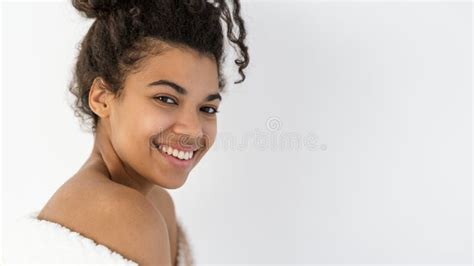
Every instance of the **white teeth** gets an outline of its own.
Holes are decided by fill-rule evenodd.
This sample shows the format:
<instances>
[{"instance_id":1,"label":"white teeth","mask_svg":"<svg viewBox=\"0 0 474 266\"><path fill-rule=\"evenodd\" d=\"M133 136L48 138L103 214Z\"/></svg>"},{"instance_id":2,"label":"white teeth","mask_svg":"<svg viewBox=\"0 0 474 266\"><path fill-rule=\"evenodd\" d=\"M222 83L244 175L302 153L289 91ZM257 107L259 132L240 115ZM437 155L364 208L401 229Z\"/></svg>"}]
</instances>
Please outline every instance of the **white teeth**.
<instances>
[{"instance_id":1,"label":"white teeth","mask_svg":"<svg viewBox=\"0 0 474 266\"><path fill-rule=\"evenodd\" d=\"M160 149L164 152L168 154L178 158L182 160L188 160L192 158L194 152L192 151L186 152L177 150L165 145L160 145Z\"/></svg>"}]
</instances>

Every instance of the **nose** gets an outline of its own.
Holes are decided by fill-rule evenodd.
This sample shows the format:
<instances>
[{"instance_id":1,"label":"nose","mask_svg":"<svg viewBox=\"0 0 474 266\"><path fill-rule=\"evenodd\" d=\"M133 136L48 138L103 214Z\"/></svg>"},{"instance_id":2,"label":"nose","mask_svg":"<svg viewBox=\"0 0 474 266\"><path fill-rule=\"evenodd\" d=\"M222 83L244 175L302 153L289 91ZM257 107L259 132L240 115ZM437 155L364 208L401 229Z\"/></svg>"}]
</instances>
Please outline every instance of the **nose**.
<instances>
[{"instance_id":1,"label":"nose","mask_svg":"<svg viewBox=\"0 0 474 266\"><path fill-rule=\"evenodd\" d=\"M176 117L176 122L173 127L173 133L180 138L181 144L186 145L200 145L200 142L203 136L203 132L202 125L200 118L195 112L189 111L183 111Z\"/></svg>"}]
</instances>

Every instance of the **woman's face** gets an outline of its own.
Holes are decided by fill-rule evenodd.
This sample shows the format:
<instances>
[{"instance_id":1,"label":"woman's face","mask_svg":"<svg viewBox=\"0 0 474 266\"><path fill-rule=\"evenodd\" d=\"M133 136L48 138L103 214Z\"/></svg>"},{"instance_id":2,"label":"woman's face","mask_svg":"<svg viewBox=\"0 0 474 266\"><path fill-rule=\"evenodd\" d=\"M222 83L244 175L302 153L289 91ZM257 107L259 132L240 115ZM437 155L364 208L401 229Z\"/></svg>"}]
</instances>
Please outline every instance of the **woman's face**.
<instances>
[{"instance_id":1,"label":"woman's face","mask_svg":"<svg viewBox=\"0 0 474 266\"><path fill-rule=\"evenodd\" d=\"M151 182L166 188L176 188L183 185L190 171L201 159L213 144L216 136L217 118L215 112L218 108L220 103L220 96L218 86L217 66L215 60L191 50L170 47L162 53L156 56L151 56L141 62L139 71L130 73L126 78L122 95L112 101L109 116L111 145L122 162L135 171L138 175ZM167 153L176 154L180 159Z\"/></svg>"}]
</instances>

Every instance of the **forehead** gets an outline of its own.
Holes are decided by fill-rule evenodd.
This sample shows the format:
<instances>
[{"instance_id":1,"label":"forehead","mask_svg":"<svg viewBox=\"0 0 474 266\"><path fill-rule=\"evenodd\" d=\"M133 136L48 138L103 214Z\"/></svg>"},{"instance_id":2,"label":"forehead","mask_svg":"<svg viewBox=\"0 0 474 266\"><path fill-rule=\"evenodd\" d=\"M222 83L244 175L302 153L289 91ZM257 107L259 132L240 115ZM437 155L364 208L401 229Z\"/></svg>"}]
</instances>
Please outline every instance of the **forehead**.
<instances>
[{"instance_id":1,"label":"forehead","mask_svg":"<svg viewBox=\"0 0 474 266\"><path fill-rule=\"evenodd\" d=\"M218 90L218 71L215 59L209 56L200 53L194 50L186 48L175 47L167 45L163 48L159 54L151 54L141 62L141 65L138 72L134 73L137 75L144 81L150 82L157 79L167 79L172 80L190 88L208 88L205 90L210 90L214 91Z\"/></svg>"}]
</instances>

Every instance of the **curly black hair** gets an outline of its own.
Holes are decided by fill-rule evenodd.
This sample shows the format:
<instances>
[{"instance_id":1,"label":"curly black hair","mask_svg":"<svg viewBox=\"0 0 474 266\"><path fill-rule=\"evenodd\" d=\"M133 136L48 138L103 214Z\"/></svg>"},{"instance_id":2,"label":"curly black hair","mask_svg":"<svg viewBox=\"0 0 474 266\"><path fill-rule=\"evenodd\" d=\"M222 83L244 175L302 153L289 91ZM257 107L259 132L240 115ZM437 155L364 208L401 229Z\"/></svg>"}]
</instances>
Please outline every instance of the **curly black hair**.
<instances>
[{"instance_id":1,"label":"curly black hair","mask_svg":"<svg viewBox=\"0 0 474 266\"><path fill-rule=\"evenodd\" d=\"M147 56L151 54L157 55L161 52L160 41L178 47L191 48L203 54L215 58L218 69L219 91L224 91L226 81L222 74L221 67L225 61L224 46L224 34L222 21L226 23L227 37L231 45L235 50L240 49L239 58L234 61L238 66L242 79L233 83L241 83L246 79L243 70L249 63L248 48L245 44L246 32L244 22L240 14L240 5L239 0L233 0L233 13L224 0L216 0L212 3L205 0L72 0L72 5L88 18L95 19L80 45L72 81L69 86L69 90L76 98L72 106L75 116L81 119L81 123L93 121L89 127L95 133L99 118L90 108L88 102L89 92L93 82L97 77L101 77L107 84L109 89L114 93L120 93L127 74L139 68L139 63ZM234 32L234 26L238 26L238 37Z\"/></svg>"}]
</instances>

